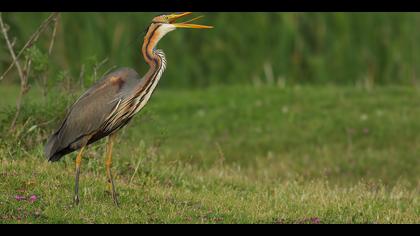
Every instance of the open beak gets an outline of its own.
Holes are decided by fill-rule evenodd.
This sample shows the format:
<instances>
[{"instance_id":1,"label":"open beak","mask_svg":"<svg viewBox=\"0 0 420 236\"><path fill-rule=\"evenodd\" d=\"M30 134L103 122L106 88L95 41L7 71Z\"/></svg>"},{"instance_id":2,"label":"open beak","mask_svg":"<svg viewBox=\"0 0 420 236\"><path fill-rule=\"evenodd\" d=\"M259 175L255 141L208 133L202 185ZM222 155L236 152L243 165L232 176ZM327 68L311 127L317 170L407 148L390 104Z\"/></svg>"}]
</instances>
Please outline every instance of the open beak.
<instances>
[{"instance_id":1,"label":"open beak","mask_svg":"<svg viewBox=\"0 0 420 236\"><path fill-rule=\"evenodd\" d=\"M204 16L200 16L192 19L191 20L179 23L175 23L175 21L179 19L188 15L192 14L192 12L186 12L184 13L167 15L169 23L178 28L192 28L203 29L207 29L214 28L211 26L202 25L194 24L189 23L191 22L198 19L203 17Z\"/></svg>"}]
</instances>

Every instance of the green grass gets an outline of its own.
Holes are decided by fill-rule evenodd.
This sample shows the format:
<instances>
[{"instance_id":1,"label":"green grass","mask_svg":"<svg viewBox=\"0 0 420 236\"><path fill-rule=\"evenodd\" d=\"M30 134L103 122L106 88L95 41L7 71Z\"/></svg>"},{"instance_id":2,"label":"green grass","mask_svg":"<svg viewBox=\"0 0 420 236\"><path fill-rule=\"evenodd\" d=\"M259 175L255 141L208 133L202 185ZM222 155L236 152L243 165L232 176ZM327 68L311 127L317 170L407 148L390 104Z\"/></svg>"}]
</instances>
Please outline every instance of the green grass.
<instances>
[{"instance_id":1,"label":"green grass","mask_svg":"<svg viewBox=\"0 0 420 236\"><path fill-rule=\"evenodd\" d=\"M12 88L2 86L0 90L8 99L0 100L0 107L4 113L0 117L3 132L0 136L0 223L318 223L420 223L420 205L419 200L420 174L420 90L407 87L382 87L369 90L347 87L290 87L283 89L272 87L218 87L196 90L158 90L148 105L119 136L114 155L114 171L121 204L121 208L115 208L107 191L103 152L106 143L102 141L88 149L86 158L82 164L81 187L81 206L72 206L74 178L74 153L57 163L47 163L42 154L43 144L64 113L63 106L53 102L45 103L36 90L29 96L16 132L7 135L6 130L10 109L4 108L13 105ZM28 196L35 195L39 198L33 203L15 200L16 195ZM73 97L67 97L67 102L72 101Z\"/></svg>"}]
</instances>

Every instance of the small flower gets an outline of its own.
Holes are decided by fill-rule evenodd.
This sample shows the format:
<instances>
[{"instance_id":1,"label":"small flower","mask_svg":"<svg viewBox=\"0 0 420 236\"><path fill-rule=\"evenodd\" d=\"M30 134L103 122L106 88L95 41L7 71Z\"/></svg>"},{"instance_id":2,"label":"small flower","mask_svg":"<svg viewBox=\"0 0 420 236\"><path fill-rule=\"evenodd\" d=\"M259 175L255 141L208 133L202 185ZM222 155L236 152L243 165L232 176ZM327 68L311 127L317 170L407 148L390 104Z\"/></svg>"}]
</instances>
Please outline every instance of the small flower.
<instances>
[{"instance_id":1,"label":"small flower","mask_svg":"<svg viewBox=\"0 0 420 236\"><path fill-rule=\"evenodd\" d=\"M29 202L33 203L37 200L37 196L36 195L32 195L29 199Z\"/></svg>"},{"instance_id":2,"label":"small flower","mask_svg":"<svg viewBox=\"0 0 420 236\"><path fill-rule=\"evenodd\" d=\"M20 195L16 195L15 198L17 201L21 201L26 199L26 197Z\"/></svg>"},{"instance_id":3,"label":"small flower","mask_svg":"<svg viewBox=\"0 0 420 236\"><path fill-rule=\"evenodd\" d=\"M311 223L314 224L320 224L320 219L316 217L312 218L311 219Z\"/></svg>"}]
</instances>

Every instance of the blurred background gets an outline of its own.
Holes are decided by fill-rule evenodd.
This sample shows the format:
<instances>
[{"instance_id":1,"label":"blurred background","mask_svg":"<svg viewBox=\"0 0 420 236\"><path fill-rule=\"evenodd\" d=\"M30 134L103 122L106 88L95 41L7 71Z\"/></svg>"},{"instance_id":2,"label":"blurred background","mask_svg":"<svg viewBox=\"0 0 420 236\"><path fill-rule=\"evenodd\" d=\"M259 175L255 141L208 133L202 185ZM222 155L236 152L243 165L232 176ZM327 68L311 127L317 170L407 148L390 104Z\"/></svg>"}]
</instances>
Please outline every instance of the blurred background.
<instances>
[{"instance_id":1,"label":"blurred background","mask_svg":"<svg viewBox=\"0 0 420 236\"><path fill-rule=\"evenodd\" d=\"M418 43L420 39L418 27L420 23L420 15L416 13L377 13L373 14L361 13L215 13L202 13L206 16L200 22L216 26L213 30L207 31L181 30L184 32L170 33L159 45L167 54L169 66L160 85L164 87L205 87L210 85L270 83L277 84L317 84L364 85L388 84L415 85L418 79L420 50ZM102 68L126 66L135 68L143 75L147 69L139 49L145 32L152 17L161 13L62 13L56 39L56 43L48 65L53 74L61 74L77 80L83 67L87 71L97 64L106 60ZM3 13L5 21L10 25L10 34L16 37L16 48L21 48L31 34L50 13ZM0 47L0 72L10 64L10 57L3 43ZM36 45L44 55L48 50L50 35L47 31Z\"/></svg>"}]
</instances>

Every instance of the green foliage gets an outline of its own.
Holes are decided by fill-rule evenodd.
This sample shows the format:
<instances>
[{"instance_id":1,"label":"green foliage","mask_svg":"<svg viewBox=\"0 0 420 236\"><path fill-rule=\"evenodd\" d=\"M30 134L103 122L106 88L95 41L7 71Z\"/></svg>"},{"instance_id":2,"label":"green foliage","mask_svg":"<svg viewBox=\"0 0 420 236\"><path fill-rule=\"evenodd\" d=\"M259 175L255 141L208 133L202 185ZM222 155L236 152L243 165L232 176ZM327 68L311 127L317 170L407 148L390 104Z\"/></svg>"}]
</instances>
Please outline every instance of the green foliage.
<instances>
[{"instance_id":1,"label":"green foliage","mask_svg":"<svg viewBox=\"0 0 420 236\"><path fill-rule=\"evenodd\" d=\"M271 81L284 83L341 84L353 85L358 84L409 84L416 83L419 72L419 62L420 49L417 43L420 39L417 29L420 23L419 14L415 13L205 13L206 17L199 22L216 26L211 30L178 30L166 36L159 45L167 54L169 65L162 81L163 87L203 87L219 84L237 84L266 83ZM155 13L62 13L61 20L52 57L49 64L53 71L69 70L72 78L78 78L82 65L88 64L91 57L97 62L109 57L108 66L129 66L144 74L147 69L140 52L144 31ZM48 13L4 13L4 18L11 26L11 34L17 37L17 45L22 45ZM41 40L37 45L43 51L47 51L51 30L42 36ZM10 62L6 58L1 58L0 71ZM0 55L8 55L3 46L0 50Z\"/></svg>"},{"instance_id":2,"label":"green foliage","mask_svg":"<svg viewBox=\"0 0 420 236\"><path fill-rule=\"evenodd\" d=\"M57 81L63 82L70 76L68 71L60 71L57 76Z\"/></svg>"},{"instance_id":3,"label":"green foliage","mask_svg":"<svg viewBox=\"0 0 420 236\"><path fill-rule=\"evenodd\" d=\"M38 47L34 46L27 49L25 56L26 59L30 58L32 61L32 68L36 74L39 74L47 71L48 69L49 61L48 56L47 54L42 52Z\"/></svg>"}]
</instances>

